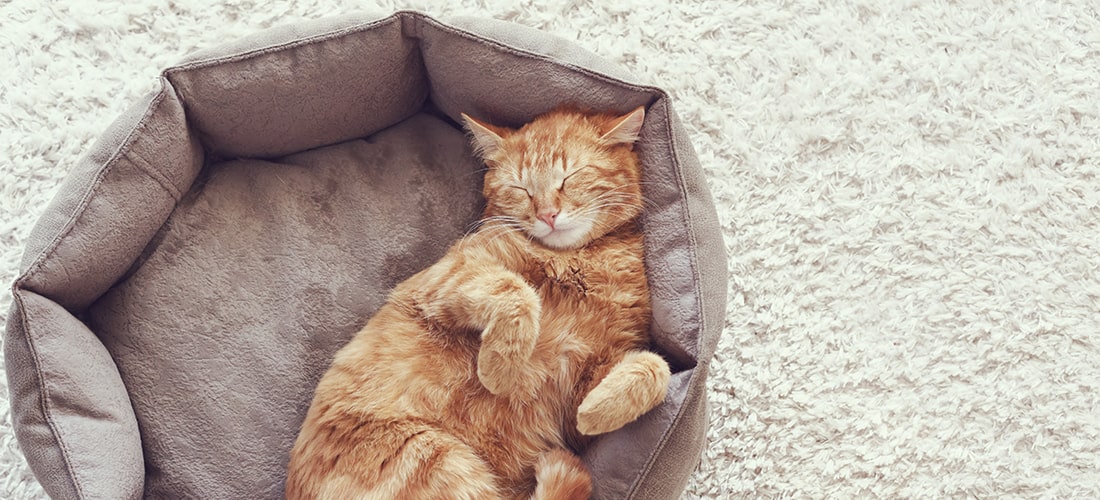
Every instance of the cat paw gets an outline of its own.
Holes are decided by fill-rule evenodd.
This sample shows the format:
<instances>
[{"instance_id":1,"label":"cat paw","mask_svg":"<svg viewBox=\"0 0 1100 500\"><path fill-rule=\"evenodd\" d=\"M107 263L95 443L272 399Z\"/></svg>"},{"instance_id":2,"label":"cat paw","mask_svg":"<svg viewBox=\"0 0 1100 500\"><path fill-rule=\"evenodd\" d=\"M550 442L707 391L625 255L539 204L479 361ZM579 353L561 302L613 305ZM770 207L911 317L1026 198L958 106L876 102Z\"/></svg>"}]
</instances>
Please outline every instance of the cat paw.
<instances>
[{"instance_id":1,"label":"cat paw","mask_svg":"<svg viewBox=\"0 0 1100 500\"><path fill-rule=\"evenodd\" d=\"M531 359L538 336L537 316L530 316L511 321L503 325L494 325L484 330L477 360L477 374L482 385L494 395L524 395L533 392L534 384L530 367Z\"/></svg>"},{"instance_id":2,"label":"cat paw","mask_svg":"<svg viewBox=\"0 0 1100 500\"><path fill-rule=\"evenodd\" d=\"M608 400L601 398L589 398L585 399L577 413L577 429L581 434L592 436L611 432L620 428L637 418L641 414L635 415L623 408L611 408L615 405Z\"/></svg>"},{"instance_id":3,"label":"cat paw","mask_svg":"<svg viewBox=\"0 0 1100 500\"><path fill-rule=\"evenodd\" d=\"M616 430L633 421L659 404L665 398L670 378L670 370L666 362L658 355L648 352L633 352L626 355L583 400L577 411L577 430L585 435L598 435Z\"/></svg>"}]
</instances>

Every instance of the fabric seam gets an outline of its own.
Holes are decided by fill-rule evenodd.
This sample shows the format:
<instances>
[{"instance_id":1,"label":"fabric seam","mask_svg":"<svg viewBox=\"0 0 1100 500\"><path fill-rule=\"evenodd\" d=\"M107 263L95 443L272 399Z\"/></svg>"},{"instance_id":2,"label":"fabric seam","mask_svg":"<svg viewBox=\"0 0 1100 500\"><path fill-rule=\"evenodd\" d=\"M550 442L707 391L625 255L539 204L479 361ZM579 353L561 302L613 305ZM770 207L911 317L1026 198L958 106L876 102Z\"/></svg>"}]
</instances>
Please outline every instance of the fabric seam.
<instances>
[{"instance_id":1,"label":"fabric seam","mask_svg":"<svg viewBox=\"0 0 1100 500\"><path fill-rule=\"evenodd\" d=\"M162 72L166 78L178 73L203 69L221 64L241 62L275 52L333 40L353 34L367 31L399 20L398 16L405 11L401 11L375 20L364 22L359 22L346 27L333 30L305 38L293 40L248 50L229 55L219 56L170 67Z\"/></svg>"},{"instance_id":2,"label":"fabric seam","mask_svg":"<svg viewBox=\"0 0 1100 500\"><path fill-rule=\"evenodd\" d=\"M41 364L38 351L35 347L29 327L27 310L22 295L24 291L13 286L13 299L20 309L23 334L31 359L41 401L39 405L44 419L52 434L62 455L62 460L69 479L79 499L86 498L83 489L72 464L71 452L64 439L57 423L53 417L53 413L49 399L49 391L45 382L46 378L42 372Z\"/></svg>"},{"instance_id":3,"label":"fabric seam","mask_svg":"<svg viewBox=\"0 0 1100 500\"><path fill-rule=\"evenodd\" d=\"M176 186L172 185L171 182L162 172L155 170L144 156L134 155L129 164L142 171L149 177L158 184L177 202L182 198L183 194Z\"/></svg>"},{"instance_id":4,"label":"fabric seam","mask_svg":"<svg viewBox=\"0 0 1100 500\"><path fill-rule=\"evenodd\" d=\"M79 498L86 498L82 486L72 465L72 453L54 417L50 400L51 394L46 385L46 377L42 371L41 360L28 324L26 308L21 296L27 283L55 253L63 241L75 228L85 213L92 199L96 197L98 188L133 144L138 130L143 129L159 104L164 100L165 92L163 87L150 102L136 126L132 127L118 147L103 164L83 195L81 200L66 222L64 227L40 253L17 279L12 288L13 296L22 314L23 335L30 353L37 385L42 401L40 407L43 419L48 425L61 453L67 475Z\"/></svg>"},{"instance_id":5,"label":"fabric seam","mask_svg":"<svg viewBox=\"0 0 1100 500\"><path fill-rule=\"evenodd\" d=\"M14 285L22 288L26 283L44 264L57 250L61 242L72 232L87 209L92 199L96 196L98 187L102 184L105 178L112 172L119 161L134 143L137 131L143 129L156 108L165 97L165 92L163 86L149 104L141 118L135 126L131 128L126 137L120 144L117 150L109 156L85 192L80 202L69 217L65 224L64 229L43 249L39 255L17 279Z\"/></svg>"},{"instance_id":6,"label":"fabric seam","mask_svg":"<svg viewBox=\"0 0 1100 500\"><path fill-rule=\"evenodd\" d=\"M655 93L660 97L669 98L668 94L662 89L653 86L629 82L613 76L593 71L583 67L543 54L530 51L510 45L505 42L474 33L457 27L446 24L431 17L416 12L402 11L397 14L410 14L418 17L421 21L432 25L436 28L462 37L471 41L487 44L510 54L551 63L603 82L615 84L632 91L639 91Z\"/></svg>"},{"instance_id":7,"label":"fabric seam","mask_svg":"<svg viewBox=\"0 0 1100 500\"><path fill-rule=\"evenodd\" d=\"M688 231L690 244L692 281L700 316L698 337L696 339L696 357L700 357L701 338L706 330L707 323L699 279L697 245L695 227L690 216L690 208L683 174L676 148L676 137L672 129L672 109L667 95L662 104L666 112L667 117L665 131L669 138L669 147L670 157L678 179L678 186L680 190L683 210L682 220ZM656 461L659 454L664 450L671 435L671 431L679 426L685 412L687 397L685 397L685 404L681 404L671 425L664 432L654 453L650 457L627 494L627 499L633 499L642 483L644 477L648 475ZM709 359L697 359L697 364L694 372L688 381L688 396L692 394L698 375L707 372L706 367L709 363Z\"/></svg>"}]
</instances>

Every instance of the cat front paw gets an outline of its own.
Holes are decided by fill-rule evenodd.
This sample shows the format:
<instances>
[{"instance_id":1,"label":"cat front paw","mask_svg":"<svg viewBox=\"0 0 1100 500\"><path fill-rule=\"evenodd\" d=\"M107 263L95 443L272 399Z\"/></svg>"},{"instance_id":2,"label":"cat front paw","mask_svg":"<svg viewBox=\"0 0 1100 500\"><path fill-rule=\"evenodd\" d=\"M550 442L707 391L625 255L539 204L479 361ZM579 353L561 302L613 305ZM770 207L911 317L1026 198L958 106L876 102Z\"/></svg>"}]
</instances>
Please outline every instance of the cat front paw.
<instances>
[{"instance_id":1,"label":"cat front paw","mask_svg":"<svg viewBox=\"0 0 1100 500\"><path fill-rule=\"evenodd\" d=\"M633 421L659 404L666 396L670 378L670 368L663 358L651 352L637 351L627 354L588 394L579 406L577 414L577 430L585 435L598 435L616 430Z\"/></svg>"},{"instance_id":2,"label":"cat front paw","mask_svg":"<svg viewBox=\"0 0 1100 500\"><path fill-rule=\"evenodd\" d=\"M620 428L637 418L641 413L630 411L627 407L622 406L601 394L597 394L594 398L591 393L578 409L577 418L577 430L585 435L592 436L611 432Z\"/></svg>"},{"instance_id":3,"label":"cat front paw","mask_svg":"<svg viewBox=\"0 0 1100 500\"><path fill-rule=\"evenodd\" d=\"M501 324L493 324L483 332L477 360L477 374L482 385L494 395L521 396L532 396L535 383L531 366L531 359L539 335L538 314L528 314L510 320Z\"/></svg>"}]
</instances>

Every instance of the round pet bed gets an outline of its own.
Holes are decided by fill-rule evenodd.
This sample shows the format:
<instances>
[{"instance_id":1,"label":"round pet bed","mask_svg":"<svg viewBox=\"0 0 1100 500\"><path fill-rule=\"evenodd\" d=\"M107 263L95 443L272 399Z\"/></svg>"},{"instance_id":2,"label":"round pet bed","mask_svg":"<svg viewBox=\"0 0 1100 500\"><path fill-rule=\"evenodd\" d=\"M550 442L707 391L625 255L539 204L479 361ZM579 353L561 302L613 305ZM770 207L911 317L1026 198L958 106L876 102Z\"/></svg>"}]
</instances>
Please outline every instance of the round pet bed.
<instances>
[{"instance_id":1,"label":"round pet bed","mask_svg":"<svg viewBox=\"0 0 1100 500\"><path fill-rule=\"evenodd\" d=\"M705 377L724 317L726 268L715 211L694 154L663 90L634 83L623 71L569 43L521 26L481 19L435 20L419 13L401 12L385 17L358 15L272 30L191 57L163 73L161 88L117 120L74 170L33 231L16 285L5 345L15 430L31 467L49 494L57 498L276 498L282 495L287 457L318 381L333 355L383 302L390 287L436 260L479 217L481 173L456 118L462 113L513 127L563 103L621 113L645 104L649 109L637 149L643 162L647 208L643 219L657 348L675 371L667 401L635 423L600 438L583 457L593 473L597 498L674 498L680 495L703 449L706 424Z\"/></svg>"}]
</instances>

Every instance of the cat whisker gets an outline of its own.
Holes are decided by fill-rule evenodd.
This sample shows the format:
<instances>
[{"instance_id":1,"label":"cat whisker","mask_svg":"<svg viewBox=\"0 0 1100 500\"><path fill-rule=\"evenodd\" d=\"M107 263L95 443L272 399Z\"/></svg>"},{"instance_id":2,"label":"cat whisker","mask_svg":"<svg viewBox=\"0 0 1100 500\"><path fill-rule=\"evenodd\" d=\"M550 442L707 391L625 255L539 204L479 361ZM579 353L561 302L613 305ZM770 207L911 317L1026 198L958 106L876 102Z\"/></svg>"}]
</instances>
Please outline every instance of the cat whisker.
<instances>
[{"instance_id":1,"label":"cat whisker","mask_svg":"<svg viewBox=\"0 0 1100 500\"><path fill-rule=\"evenodd\" d=\"M594 210L609 207L615 205L632 209L636 208L642 210L647 208L647 201L644 197L640 197L635 194L620 191L627 186L620 186L600 194L587 205L584 210ZM649 207L654 205L648 204Z\"/></svg>"},{"instance_id":2,"label":"cat whisker","mask_svg":"<svg viewBox=\"0 0 1100 500\"><path fill-rule=\"evenodd\" d=\"M609 192L602 193L594 198L593 201L610 200L634 200L638 198L638 196L632 193L618 192L609 191Z\"/></svg>"},{"instance_id":3,"label":"cat whisker","mask_svg":"<svg viewBox=\"0 0 1100 500\"><path fill-rule=\"evenodd\" d=\"M650 204L649 200L642 194L627 193L618 190L623 187L612 189L597 196L594 201L597 201L605 199L616 199L630 201L641 200L644 206Z\"/></svg>"},{"instance_id":4,"label":"cat whisker","mask_svg":"<svg viewBox=\"0 0 1100 500\"><path fill-rule=\"evenodd\" d=\"M501 170L509 176L516 179L520 177L517 169L511 166L507 167L498 166L497 168Z\"/></svg>"},{"instance_id":5,"label":"cat whisker","mask_svg":"<svg viewBox=\"0 0 1100 500\"><path fill-rule=\"evenodd\" d=\"M602 210L592 210L587 213L577 213L576 216L580 218L585 218L591 223L594 229L596 229L600 232L610 232L615 230L628 219L618 219L610 221L603 220L599 217L595 216L593 212L599 212Z\"/></svg>"},{"instance_id":6,"label":"cat whisker","mask_svg":"<svg viewBox=\"0 0 1100 500\"><path fill-rule=\"evenodd\" d=\"M510 223L515 224L521 222L516 218L511 216L501 215L491 216L476 220L469 225L474 230L492 223L503 223L507 224Z\"/></svg>"},{"instance_id":7,"label":"cat whisker","mask_svg":"<svg viewBox=\"0 0 1100 500\"><path fill-rule=\"evenodd\" d=\"M578 212L573 215L579 218L586 218L592 220L600 220L602 215L608 215L619 216L615 218L626 220L621 217L623 213L616 213L606 208L596 209L584 212Z\"/></svg>"},{"instance_id":8,"label":"cat whisker","mask_svg":"<svg viewBox=\"0 0 1100 500\"><path fill-rule=\"evenodd\" d=\"M630 210L641 209L645 207L643 207L636 203L626 202L618 202L610 201L602 203L586 205L579 210L575 212L575 216L590 216L594 214L604 212L611 208L618 207Z\"/></svg>"},{"instance_id":9,"label":"cat whisker","mask_svg":"<svg viewBox=\"0 0 1100 500\"><path fill-rule=\"evenodd\" d=\"M490 224L484 225L478 228L479 232L485 233L489 233L501 231L507 231L511 230L522 229L522 225L517 222L511 222L497 221Z\"/></svg>"},{"instance_id":10,"label":"cat whisker","mask_svg":"<svg viewBox=\"0 0 1100 500\"><path fill-rule=\"evenodd\" d=\"M480 219L474 221L467 225L467 228L463 235L463 238L467 237L481 229L486 223L486 219Z\"/></svg>"},{"instance_id":11,"label":"cat whisker","mask_svg":"<svg viewBox=\"0 0 1100 500\"><path fill-rule=\"evenodd\" d=\"M648 196L646 194L646 190L642 189L640 196L640 198L645 208L649 209L650 208L656 207L656 203ZM655 186L661 183L651 182L640 182L639 184L644 188L647 186Z\"/></svg>"},{"instance_id":12,"label":"cat whisker","mask_svg":"<svg viewBox=\"0 0 1100 500\"><path fill-rule=\"evenodd\" d=\"M527 233L519 223L499 223L488 227L484 230L478 233L481 237L486 238L489 242L513 233Z\"/></svg>"},{"instance_id":13,"label":"cat whisker","mask_svg":"<svg viewBox=\"0 0 1100 500\"><path fill-rule=\"evenodd\" d=\"M502 216L498 216L480 220L477 226L478 228L491 226L504 225L512 225L520 223L518 220L513 218Z\"/></svg>"},{"instance_id":14,"label":"cat whisker","mask_svg":"<svg viewBox=\"0 0 1100 500\"><path fill-rule=\"evenodd\" d=\"M595 200L602 200L606 199L613 200L624 200L629 201L644 200L645 197L637 194L618 192L608 192L596 197Z\"/></svg>"},{"instance_id":15,"label":"cat whisker","mask_svg":"<svg viewBox=\"0 0 1100 500\"><path fill-rule=\"evenodd\" d=\"M636 194L632 193L613 191L607 191L609 192L602 193L595 197L593 201L606 200L604 199L625 200L634 200L642 198Z\"/></svg>"},{"instance_id":16,"label":"cat whisker","mask_svg":"<svg viewBox=\"0 0 1100 500\"><path fill-rule=\"evenodd\" d=\"M486 166L486 167L469 171L465 175L465 177L471 177L477 175L482 175L483 177L484 173L485 173L489 171L489 167Z\"/></svg>"}]
</instances>

